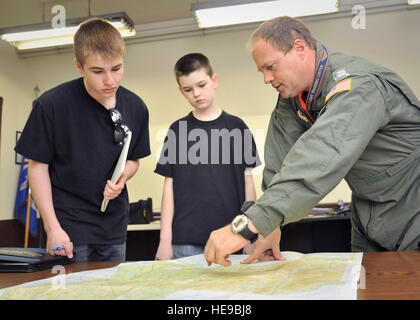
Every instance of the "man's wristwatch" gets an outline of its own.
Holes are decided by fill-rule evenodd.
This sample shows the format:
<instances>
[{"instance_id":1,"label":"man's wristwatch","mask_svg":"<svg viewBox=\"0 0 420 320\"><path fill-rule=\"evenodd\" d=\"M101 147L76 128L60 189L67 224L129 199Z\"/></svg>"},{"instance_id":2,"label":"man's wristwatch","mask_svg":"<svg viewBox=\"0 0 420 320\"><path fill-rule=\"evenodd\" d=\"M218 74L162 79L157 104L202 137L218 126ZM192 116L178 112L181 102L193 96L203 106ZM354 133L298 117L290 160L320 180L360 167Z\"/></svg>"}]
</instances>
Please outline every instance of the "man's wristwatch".
<instances>
[{"instance_id":1,"label":"man's wristwatch","mask_svg":"<svg viewBox=\"0 0 420 320\"><path fill-rule=\"evenodd\" d=\"M258 238L258 233L253 233L248 227L248 219L246 215L242 214L240 214L234 218L231 224L231 228L233 233L241 235L244 238L252 243Z\"/></svg>"}]
</instances>

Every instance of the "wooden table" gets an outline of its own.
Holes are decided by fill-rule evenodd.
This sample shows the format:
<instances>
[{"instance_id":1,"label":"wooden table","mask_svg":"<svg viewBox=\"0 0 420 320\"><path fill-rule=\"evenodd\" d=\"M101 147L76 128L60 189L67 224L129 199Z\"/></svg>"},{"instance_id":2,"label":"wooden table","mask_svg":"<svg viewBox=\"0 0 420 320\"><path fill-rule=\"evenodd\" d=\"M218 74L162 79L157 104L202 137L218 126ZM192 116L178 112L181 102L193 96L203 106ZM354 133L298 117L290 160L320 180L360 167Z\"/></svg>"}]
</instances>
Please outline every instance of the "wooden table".
<instances>
[{"instance_id":1,"label":"wooden table","mask_svg":"<svg viewBox=\"0 0 420 320\"><path fill-rule=\"evenodd\" d=\"M363 255L362 266L365 272L365 290L360 286L358 293L358 300L364 300L374 299L379 300L385 299L400 300L411 300L413 299L420 300L420 251L396 251L394 252L376 252L366 253Z\"/></svg>"},{"instance_id":2,"label":"wooden table","mask_svg":"<svg viewBox=\"0 0 420 320\"><path fill-rule=\"evenodd\" d=\"M364 253L362 263L362 268L360 286L358 290L358 300L364 300L376 299L374 300L389 299L395 300L402 299L413 299L420 300L420 251L402 251L400 252L382 252ZM0 273L0 288L4 288L28 282L55 276L50 269L32 273ZM64 266L67 274L82 271L113 267L118 263L106 262L96 262L92 263L76 263Z\"/></svg>"},{"instance_id":3,"label":"wooden table","mask_svg":"<svg viewBox=\"0 0 420 320\"><path fill-rule=\"evenodd\" d=\"M0 289L17 285L28 282L49 278L58 275L58 273L53 273L51 269L46 269L41 271L26 273L0 273ZM99 269L104 268L109 268L117 265L120 263L110 262L92 262L88 263L76 263L65 265L63 266L66 274L84 271Z\"/></svg>"}]
</instances>

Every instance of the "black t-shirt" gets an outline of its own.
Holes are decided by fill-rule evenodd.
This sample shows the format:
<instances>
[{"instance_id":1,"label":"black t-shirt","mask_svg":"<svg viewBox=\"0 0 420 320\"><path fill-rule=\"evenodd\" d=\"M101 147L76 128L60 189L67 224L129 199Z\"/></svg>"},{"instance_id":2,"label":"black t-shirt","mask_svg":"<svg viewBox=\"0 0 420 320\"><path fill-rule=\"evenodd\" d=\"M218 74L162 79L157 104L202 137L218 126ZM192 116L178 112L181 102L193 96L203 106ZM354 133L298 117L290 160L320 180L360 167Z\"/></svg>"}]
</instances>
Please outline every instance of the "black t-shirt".
<instances>
[{"instance_id":1,"label":"black t-shirt","mask_svg":"<svg viewBox=\"0 0 420 320\"><path fill-rule=\"evenodd\" d=\"M62 84L46 92L34 101L32 110L15 150L29 159L48 164L55 212L62 228L66 231L74 245L89 244L116 244L125 242L128 217L128 196L126 187L118 197L110 201L105 212L101 214L100 209L103 198L103 191L107 180L111 177L123 145L114 143L114 126L108 110L87 93L82 77ZM127 159L137 160L150 154L147 107L140 97L120 86L116 94L116 108L122 115L123 122L133 132Z\"/></svg>"},{"instance_id":2,"label":"black t-shirt","mask_svg":"<svg viewBox=\"0 0 420 320\"><path fill-rule=\"evenodd\" d=\"M219 117L212 121L201 121L195 118L191 113L175 122L170 127L167 134L159 161L156 167L155 172L166 177L173 177L174 205L174 215L172 225L172 243L179 244L205 245L211 232L226 225L238 214L245 199L245 179L244 172L246 168L252 168L258 166L260 162L254 140L250 131L242 120L223 111Z\"/></svg>"}]
</instances>

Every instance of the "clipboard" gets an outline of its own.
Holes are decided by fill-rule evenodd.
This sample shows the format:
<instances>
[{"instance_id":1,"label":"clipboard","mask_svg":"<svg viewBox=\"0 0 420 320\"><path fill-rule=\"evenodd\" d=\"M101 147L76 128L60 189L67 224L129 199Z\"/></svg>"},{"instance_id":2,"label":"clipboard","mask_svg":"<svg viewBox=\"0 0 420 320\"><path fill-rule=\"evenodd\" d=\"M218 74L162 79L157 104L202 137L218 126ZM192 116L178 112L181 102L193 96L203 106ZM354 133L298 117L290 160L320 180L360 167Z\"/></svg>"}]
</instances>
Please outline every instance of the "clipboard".
<instances>
[{"instance_id":1,"label":"clipboard","mask_svg":"<svg viewBox=\"0 0 420 320\"><path fill-rule=\"evenodd\" d=\"M132 132L128 130L127 135L124 144L117 163L111 178L111 180L114 184L117 182L125 168L125 164L126 164L129 147L131 140ZM105 212L106 209L109 202L109 199L103 199L101 207L101 212Z\"/></svg>"}]
</instances>

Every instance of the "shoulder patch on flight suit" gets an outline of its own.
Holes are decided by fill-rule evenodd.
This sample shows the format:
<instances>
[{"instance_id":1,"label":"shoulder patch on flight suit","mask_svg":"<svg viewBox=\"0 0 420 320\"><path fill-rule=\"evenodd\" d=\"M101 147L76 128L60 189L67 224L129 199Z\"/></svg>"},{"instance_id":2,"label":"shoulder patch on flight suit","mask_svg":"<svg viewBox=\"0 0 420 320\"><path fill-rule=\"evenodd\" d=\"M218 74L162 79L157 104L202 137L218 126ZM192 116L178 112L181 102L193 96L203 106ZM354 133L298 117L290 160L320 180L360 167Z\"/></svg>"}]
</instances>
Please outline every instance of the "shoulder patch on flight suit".
<instances>
[{"instance_id":1,"label":"shoulder patch on flight suit","mask_svg":"<svg viewBox=\"0 0 420 320\"><path fill-rule=\"evenodd\" d=\"M325 102L327 102L331 97L340 92L345 91L350 91L351 89L351 83L352 79L350 78L348 79L346 79L336 84L330 91L327 95L325 99Z\"/></svg>"}]
</instances>

